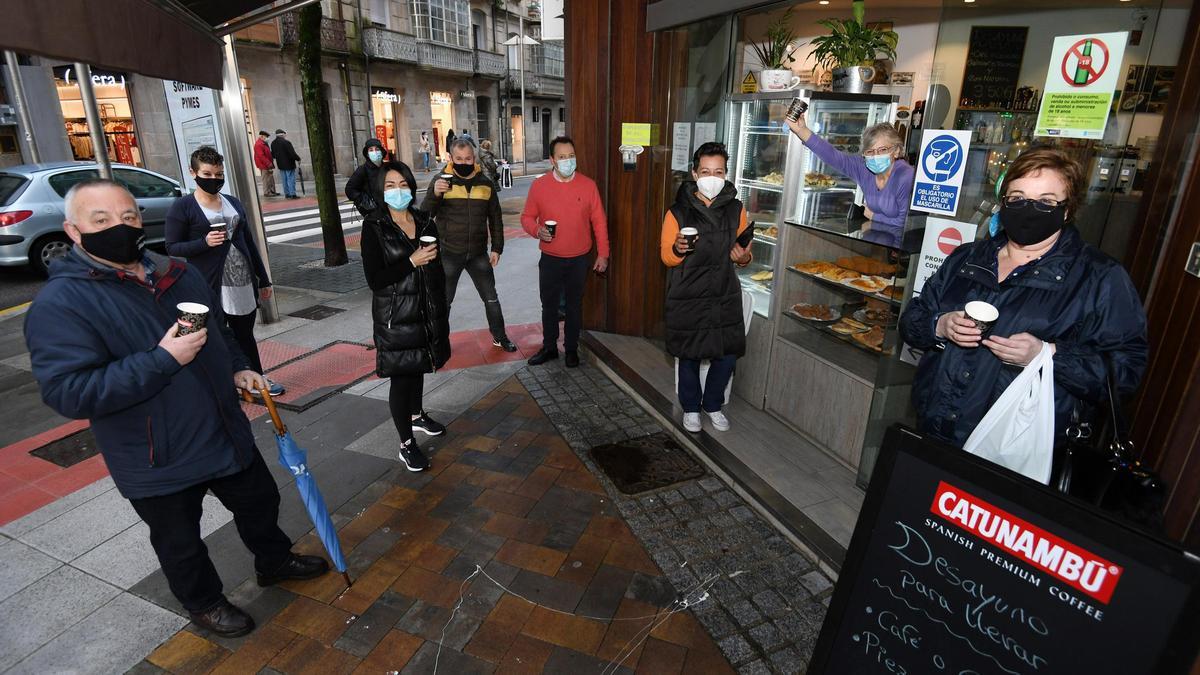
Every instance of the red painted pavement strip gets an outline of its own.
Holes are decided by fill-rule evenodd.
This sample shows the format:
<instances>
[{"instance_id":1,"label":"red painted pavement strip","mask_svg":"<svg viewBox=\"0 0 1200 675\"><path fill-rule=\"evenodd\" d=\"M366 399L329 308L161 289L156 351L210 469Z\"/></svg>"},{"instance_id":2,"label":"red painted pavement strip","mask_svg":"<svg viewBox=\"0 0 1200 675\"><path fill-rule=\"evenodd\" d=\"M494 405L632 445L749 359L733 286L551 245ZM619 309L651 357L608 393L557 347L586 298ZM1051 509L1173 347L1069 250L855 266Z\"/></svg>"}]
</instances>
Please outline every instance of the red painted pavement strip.
<instances>
[{"instance_id":1,"label":"red painted pavement strip","mask_svg":"<svg viewBox=\"0 0 1200 675\"><path fill-rule=\"evenodd\" d=\"M65 469L28 453L33 450L89 427L87 420L75 420L22 440L0 449L0 526L13 521L108 475L102 456L97 455ZM288 393L279 398L281 402L294 401L322 387L341 387L374 375L375 353L358 344L338 343L318 351L273 340L263 340L259 345L261 358L272 379L288 387ZM526 359L540 349L542 340L541 323L507 326L509 336L519 347L518 353L505 352L492 345L490 332L485 328L451 333L452 358L442 370L447 371L489 364ZM265 408L256 404L243 403L242 407L251 421L265 414Z\"/></svg>"}]
</instances>

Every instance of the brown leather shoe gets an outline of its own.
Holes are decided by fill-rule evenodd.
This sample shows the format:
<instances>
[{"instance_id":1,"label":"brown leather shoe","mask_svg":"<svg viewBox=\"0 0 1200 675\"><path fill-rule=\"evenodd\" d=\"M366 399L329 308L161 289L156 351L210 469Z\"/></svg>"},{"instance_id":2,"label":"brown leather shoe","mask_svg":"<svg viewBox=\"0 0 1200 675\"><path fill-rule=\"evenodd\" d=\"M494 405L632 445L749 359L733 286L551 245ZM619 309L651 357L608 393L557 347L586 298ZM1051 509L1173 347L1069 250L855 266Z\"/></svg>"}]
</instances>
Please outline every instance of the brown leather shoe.
<instances>
[{"instance_id":1,"label":"brown leather shoe","mask_svg":"<svg viewBox=\"0 0 1200 675\"><path fill-rule=\"evenodd\" d=\"M193 622L211 632L222 637L240 637L253 631L256 625L252 617L223 598L220 603L203 613L189 613Z\"/></svg>"}]
</instances>

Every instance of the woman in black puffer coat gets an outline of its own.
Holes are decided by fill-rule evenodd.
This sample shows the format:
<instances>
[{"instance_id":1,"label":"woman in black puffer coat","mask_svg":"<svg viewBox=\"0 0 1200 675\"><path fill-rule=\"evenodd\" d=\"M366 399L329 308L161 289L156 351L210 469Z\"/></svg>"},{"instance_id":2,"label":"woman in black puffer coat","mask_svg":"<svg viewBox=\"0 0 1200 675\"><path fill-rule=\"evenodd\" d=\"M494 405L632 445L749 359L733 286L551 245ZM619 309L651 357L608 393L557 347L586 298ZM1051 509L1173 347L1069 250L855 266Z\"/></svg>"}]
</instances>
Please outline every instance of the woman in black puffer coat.
<instances>
[{"instance_id":1,"label":"woman in black puffer coat","mask_svg":"<svg viewBox=\"0 0 1200 675\"><path fill-rule=\"evenodd\" d=\"M390 378L390 408L402 442L398 455L410 471L425 471L430 464L412 437L415 430L434 436L444 433L445 427L431 419L421 408L423 375L441 368L450 357L448 314L445 292L445 278L436 245L421 246L420 237L438 237L436 227L427 214L413 207L417 185L409 167L401 162L391 161L381 164L372 192L378 206L365 220L361 243L361 251L366 279L372 291L373 337L377 353L377 376Z\"/></svg>"}]
</instances>

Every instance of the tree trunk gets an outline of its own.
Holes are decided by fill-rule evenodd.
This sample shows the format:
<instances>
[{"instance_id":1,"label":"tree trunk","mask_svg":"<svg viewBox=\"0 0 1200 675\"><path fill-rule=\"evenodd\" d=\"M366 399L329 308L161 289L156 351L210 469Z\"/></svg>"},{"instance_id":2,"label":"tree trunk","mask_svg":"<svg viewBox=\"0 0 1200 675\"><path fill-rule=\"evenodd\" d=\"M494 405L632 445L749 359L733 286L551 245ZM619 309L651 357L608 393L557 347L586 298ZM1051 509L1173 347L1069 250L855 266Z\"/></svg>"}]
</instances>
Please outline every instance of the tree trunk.
<instances>
[{"instance_id":1,"label":"tree trunk","mask_svg":"<svg viewBox=\"0 0 1200 675\"><path fill-rule=\"evenodd\" d=\"M332 135L327 108L323 101L321 59L321 30L322 8L320 3L314 3L299 9L298 34L298 64L300 72L303 102L312 163L311 171L314 179L325 252L325 266L330 267L348 264L348 259L334 180L334 164L332 152Z\"/></svg>"}]
</instances>

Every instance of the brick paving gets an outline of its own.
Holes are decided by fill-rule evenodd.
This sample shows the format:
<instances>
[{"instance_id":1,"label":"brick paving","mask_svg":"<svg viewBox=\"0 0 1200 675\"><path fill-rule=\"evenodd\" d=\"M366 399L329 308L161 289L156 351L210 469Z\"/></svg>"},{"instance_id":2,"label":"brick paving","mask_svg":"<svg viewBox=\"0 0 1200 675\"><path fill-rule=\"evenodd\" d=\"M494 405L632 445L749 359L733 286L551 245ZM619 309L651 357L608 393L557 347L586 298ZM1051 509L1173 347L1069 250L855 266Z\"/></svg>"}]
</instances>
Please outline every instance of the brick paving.
<instances>
[{"instance_id":1,"label":"brick paving","mask_svg":"<svg viewBox=\"0 0 1200 675\"><path fill-rule=\"evenodd\" d=\"M515 377L489 393L451 424L447 436L424 443L433 456L433 470L415 475L398 467L364 490L361 511L341 528L340 537L356 584L345 593L338 574L264 590L248 589L253 598L232 597L249 605L261 627L249 636L234 640L216 638L192 624L174 635L134 668L134 672L431 673L481 673L504 672L731 673L727 647L712 638L700 622L719 609L712 600L700 601L693 612L680 607L680 598L698 599L717 578L684 580L673 568L674 585L654 562L663 553L643 544L622 517L630 500L614 501L551 419L574 419L554 403L551 418ZM298 550L320 553L320 543L310 533L297 543ZM719 486L701 494L716 506L724 493Z\"/></svg>"},{"instance_id":2,"label":"brick paving","mask_svg":"<svg viewBox=\"0 0 1200 675\"><path fill-rule=\"evenodd\" d=\"M832 582L723 482L711 475L635 496L621 495L586 453L589 448L663 431L655 420L594 366L570 369L552 361L551 365L519 371L518 377L586 466L601 482L622 518L675 588L690 588L704 579L718 578L709 591L710 599L696 607L696 616L741 673L797 673L805 671L832 593Z\"/></svg>"}]
</instances>

